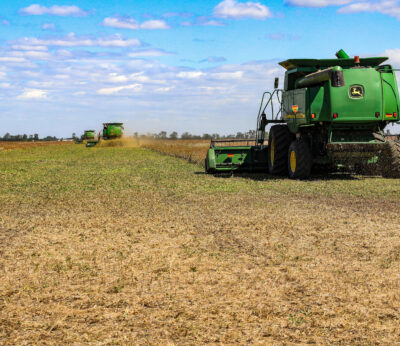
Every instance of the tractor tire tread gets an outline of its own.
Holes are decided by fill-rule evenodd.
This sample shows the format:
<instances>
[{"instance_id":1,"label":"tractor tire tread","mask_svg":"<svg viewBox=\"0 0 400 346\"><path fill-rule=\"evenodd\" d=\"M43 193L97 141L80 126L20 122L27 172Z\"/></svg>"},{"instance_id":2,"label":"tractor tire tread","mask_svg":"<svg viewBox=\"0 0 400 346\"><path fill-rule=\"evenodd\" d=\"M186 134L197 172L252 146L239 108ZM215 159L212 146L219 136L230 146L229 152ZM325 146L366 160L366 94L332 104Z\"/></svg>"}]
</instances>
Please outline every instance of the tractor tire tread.
<instances>
[{"instance_id":1,"label":"tractor tire tread","mask_svg":"<svg viewBox=\"0 0 400 346\"><path fill-rule=\"evenodd\" d=\"M293 147L297 148L296 153L296 171L294 175L289 168L289 177L293 179L305 179L309 178L310 174L311 174L312 162L313 161L311 152L306 142L300 139L301 140L296 140L292 142L289 148L287 156L288 166L290 165L289 160L290 162L290 153Z\"/></svg>"},{"instance_id":2,"label":"tractor tire tread","mask_svg":"<svg viewBox=\"0 0 400 346\"><path fill-rule=\"evenodd\" d=\"M291 141L292 137L287 126L285 125L276 125L271 127L270 133L274 138L275 144L274 142L275 152L274 165L272 168L269 162L269 170L271 174L278 175L287 175L287 151Z\"/></svg>"}]
</instances>

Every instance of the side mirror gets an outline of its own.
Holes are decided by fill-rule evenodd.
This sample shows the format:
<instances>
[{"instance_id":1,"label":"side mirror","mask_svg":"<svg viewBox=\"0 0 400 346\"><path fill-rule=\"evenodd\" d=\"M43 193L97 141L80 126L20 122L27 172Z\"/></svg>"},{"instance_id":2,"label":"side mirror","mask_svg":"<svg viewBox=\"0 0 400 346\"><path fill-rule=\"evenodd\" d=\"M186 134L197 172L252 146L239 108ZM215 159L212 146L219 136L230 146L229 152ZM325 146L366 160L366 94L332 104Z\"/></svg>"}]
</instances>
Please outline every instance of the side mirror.
<instances>
[{"instance_id":1,"label":"side mirror","mask_svg":"<svg viewBox=\"0 0 400 346\"><path fill-rule=\"evenodd\" d=\"M274 89L278 89L279 83L279 79L280 78L276 77L274 83Z\"/></svg>"}]
</instances>

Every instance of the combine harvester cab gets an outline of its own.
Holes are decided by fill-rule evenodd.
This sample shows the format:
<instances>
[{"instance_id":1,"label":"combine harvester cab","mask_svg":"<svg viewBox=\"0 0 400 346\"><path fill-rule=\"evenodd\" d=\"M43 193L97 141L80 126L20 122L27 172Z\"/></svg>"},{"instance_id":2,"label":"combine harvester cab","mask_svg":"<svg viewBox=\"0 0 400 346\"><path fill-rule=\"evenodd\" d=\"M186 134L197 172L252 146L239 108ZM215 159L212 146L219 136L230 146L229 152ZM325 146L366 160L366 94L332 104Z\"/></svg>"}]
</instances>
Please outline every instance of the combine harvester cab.
<instances>
[{"instance_id":1,"label":"combine harvester cab","mask_svg":"<svg viewBox=\"0 0 400 346\"><path fill-rule=\"evenodd\" d=\"M340 165L358 169L374 163L374 171L388 177L400 177L400 141L385 138L384 129L388 124L397 123L399 118L399 96L395 73L391 65L382 64L389 58L383 57L361 58L357 57L351 58L342 50L336 53L337 59L289 59L279 64L286 69L284 89L280 90L276 79L274 93L264 93L258 117L256 147L266 148L263 136L266 125L273 124L269 132L267 151L269 173L276 175L287 175L294 179L308 178L316 165L327 168ZM279 102L279 108L274 114L272 98L275 94ZM273 108L271 113L267 118L266 111L269 105ZM267 94L267 101L264 107L264 99Z\"/></svg>"}]
</instances>

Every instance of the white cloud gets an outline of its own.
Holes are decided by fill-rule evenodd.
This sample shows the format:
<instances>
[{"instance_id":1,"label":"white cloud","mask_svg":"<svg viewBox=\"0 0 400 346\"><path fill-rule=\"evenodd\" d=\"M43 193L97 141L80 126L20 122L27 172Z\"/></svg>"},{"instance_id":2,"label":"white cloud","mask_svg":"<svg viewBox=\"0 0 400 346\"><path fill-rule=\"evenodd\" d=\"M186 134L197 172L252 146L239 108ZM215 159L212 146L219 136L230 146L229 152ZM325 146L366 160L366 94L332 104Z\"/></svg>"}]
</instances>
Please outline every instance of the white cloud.
<instances>
[{"instance_id":1,"label":"white cloud","mask_svg":"<svg viewBox=\"0 0 400 346\"><path fill-rule=\"evenodd\" d=\"M356 2L342 8L337 11L340 13L349 13L368 12L372 12L370 13L376 12L384 14L389 16L394 17L400 20L400 6L399 1L385 0L384 1L374 2Z\"/></svg>"},{"instance_id":2,"label":"white cloud","mask_svg":"<svg viewBox=\"0 0 400 346\"><path fill-rule=\"evenodd\" d=\"M140 25L141 30L142 29L151 29L149 30L158 29L168 29L170 28L166 22L162 20L149 20L144 22Z\"/></svg>"},{"instance_id":3,"label":"white cloud","mask_svg":"<svg viewBox=\"0 0 400 346\"><path fill-rule=\"evenodd\" d=\"M104 47L123 47L140 46L141 42L137 38L124 39L121 35L117 34L112 36L96 38L77 36L73 33L70 33L69 35L59 38L49 38L43 39L32 37L26 37L17 41L16 44L24 45L41 46L49 46L72 47L91 47L95 46Z\"/></svg>"},{"instance_id":4,"label":"white cloud","mask_svg":"<svg viewBox=\"0 0 400 346\"><path fill-rule=\"evenodd\" d=\"M390 61L389 61L391 64L399 66L400 64L400 48L397 48L393 49L388 49L381 55L389 57Z\"/></svg>"},{"instance_id":5,"label":"white cloud","mask_svg":"<svg viewBox=\"0 0 400 346\"><path fill-rule=\"evenodd\" d=\"M156 92L161 93L165 93L170 91L174 89L173 87L162 87L164 88L159 88L155 89Z\"/></svg>"},{"instance_id":6,"label":"white cloud","mask_svg":"<svg viewBox=\"0 0 400 346\"><path fill-rule=\"evenodd\" d=\"M116 73L111 73L109 76L108 81L112 83L123 83L128 81L128 77L124 75L119 75Z\"/></svg>"},{"instance_id":7,"label":"white cloud","mask_svg":"<svg viewBox=\"0 0 400 346\"><path fill-rule=\"evenodd\" d=\"M88 13L76 6L64 6L54 5L50 7L42 6L38 4L33 4L29 6L24 8L19 11L21 14L28 15L43 15L66 16L84 16Z\"/></svg>"},{"instance_id":8,"label":"white cloud","mask_svg":"<svg viewBox=\"0 0 400 346\"><path fill-rule=\"evenodd\" d=\"M8 89L12 88L12 85L10 83L4 82L5 83L0 83L0 88L4 89Z\"/></svg>"},{"instance_id":9,"label":"white cloud","mask_svg":"<svg viewBox=\"0 0 400 346\"><path fill-rule=\"evenodd\" d=\"M12 49L17 50L34 51L32 50L39 51L46 51L49 49L45 46L33 45L20 45L16 44L18 45L11 45Z\"/></svg>"},{"instance_id":10,"label":"white cloud","mask_svg":"<svg viewBox=\"0 0 400 346\"><path fill-rule=\"evenodd\" d=\"M148 49L146 50L142 50L129 53L128 56L131 57L135 58L136 57L157 57L171 55L174 53L167 52L163 50L159 49Z\"/></svg>"},{"instance_id":11,"label":"white cloud","mask_svg":"<svg viewBox=\"0 0 400 346\"><path fill-rule=\"evenodd\" d=\"M347 4L355 0L285 0L285 4L292 6L305 7L313 7L320 8L330 6L338 6Z\"/></svg>"},{"instance_id":12,"label":"white cloud","mask_svg":"<svg viewBox=\"0 0 400 346\"><path fill-rule=\"evenodd\" d=\"M55 31L56 29L56 25L53 23L43 23L42 25L42 29L45 30Z\"/></svg>"},{"instance_id":13,"label":"white cloud","mask_svg":"<svg viewBox=\"0 0 400 346\"><path fill-rule=\"evenodd\" d=\"M200 71L182 71L177 74L177 77L182 78L192 79L196 79L201 77L205 75L206 74Z\"/></svg>"},{"instance_id":14,"label":"white cloud","mask_svg":"<svg viewBox=\"0 0 400 346\"><path fill-rule=\"evenodd\" d=\"M238 19L249 18L258 19L262 20L272 16L272 13L268 7L258 2L248 2L242 3L235 0L225 0L220 3L214 8L214 16L222 18L229 18Z\"/></svg>"},{"instance_id":15,"label":"white cloud","mask_svg":"<svg viewBox=\"0 0 400 346\"><path fill-rule=\"evenodd\" d=\"M22 57L7 56L4 56L0 57L0 62L17 63L23 63L28 61L26 59Z\"/></svg>"},{"instance_id":16,"label":"white cloud","mask_svg":"<svg viewBox=\"0 0 400 346\"><path fill-rule=\"evenodd\" d=\"M130 29L134 30L139 28L139 23L132 18L109 17L108 17L103 20L103 21L102 25L110 27L125 29Z\"/></svg>"},{"instance_id":17,"label":"white cloud","mask_svg":"<svg viewBox=\"0 0 400 346\"><path fill-rule=\"evenodd\" d=\"M26 50L22 51L15 51L8 53L11 55L15 57L20 57L29 59L40 60L47 60L51 58L51 54L45 51L39 51L35 50L29 51L30 50Z\"/></svg>"},{"instance_id":18,"label":"white cloud","mask_svg":"<svg viewBox=\"0 0 400 346\"><path fill-rule=\"evenodd\" d=\"M230 80L235 79L241 79L243 76L244 72L242 71L235 71L233 72L222 72L214 73L211 75L213 78L220 79L226 79Z\"/></svg>"},{"instance_id":19,"label":"white cloud","mask_svg":"<svg viewBox=\"0 0 400 346\"><path fill-rule=\"evenodd\" d=\"M142 89L142 85L138 84L131 84L129 85L122 86L116 87L106 88L102 88L98 90L97 91L98 94L103 95L109 95L116 94L123 90L128 90L139 91Z\"/></svg>"},{"instance_id":20,"label":"white cloud","mask_svg":"<svg viewBox=\"0 0 400 346\"><path fill-rule=\"evenodd\" d=\"M205 22L201 25L206 26L225 26L226 24L222 22L214 20L210 20Z\"/></svg>"},{"instance_id":21,"label":"white cloud","mask_svg":"<svg viewBox=\"0 0 400 346\"><path fill-rule=\"evenodd\" d=\"M144 22L140 24L132 18L128 17L108 17L103 20L102 25L115 28L135 30L138 29L147 29L151 30L156 29L168 29L170 28L167 23L163 20L149 20Z\"/></svg>"},{"instance_id":22,"label":"white cloud","mask_svg":"<svg viewBox=\"0 0 400 346\"><path fill-rule=\"evenodd\" d=\"M17 96L17 99L43 99L47 98L47 96L48 92L44 90L38 89L25 89L22 95Z\"/></svg>"}]
</instances>

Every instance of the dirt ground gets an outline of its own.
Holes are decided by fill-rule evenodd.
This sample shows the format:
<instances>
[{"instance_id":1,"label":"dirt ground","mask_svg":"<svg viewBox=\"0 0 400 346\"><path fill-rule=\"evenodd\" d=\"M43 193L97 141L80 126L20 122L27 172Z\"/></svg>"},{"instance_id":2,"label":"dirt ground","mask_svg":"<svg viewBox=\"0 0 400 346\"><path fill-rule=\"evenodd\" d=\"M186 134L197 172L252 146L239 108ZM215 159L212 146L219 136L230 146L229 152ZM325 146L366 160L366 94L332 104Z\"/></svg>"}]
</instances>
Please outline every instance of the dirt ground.
<instances>
[{"instance_id":1,"label":"dirt ground","mask_svg":"<svg viewBox=\"0 0 400 346\"><path fill-rule=\"evenodd\" d=\"M400 180L346 175L313 176L309 181L294 181L266 176L204 176L202 166L142 148L113 147L88 149L81 145L69 146L50 146L28 150L0 151L0 343L5 345L26 344L170 344L241 343L394 344L400 341L400 222L399 212Z\"/></svg>"}]
</instances>

